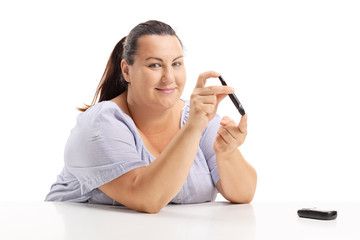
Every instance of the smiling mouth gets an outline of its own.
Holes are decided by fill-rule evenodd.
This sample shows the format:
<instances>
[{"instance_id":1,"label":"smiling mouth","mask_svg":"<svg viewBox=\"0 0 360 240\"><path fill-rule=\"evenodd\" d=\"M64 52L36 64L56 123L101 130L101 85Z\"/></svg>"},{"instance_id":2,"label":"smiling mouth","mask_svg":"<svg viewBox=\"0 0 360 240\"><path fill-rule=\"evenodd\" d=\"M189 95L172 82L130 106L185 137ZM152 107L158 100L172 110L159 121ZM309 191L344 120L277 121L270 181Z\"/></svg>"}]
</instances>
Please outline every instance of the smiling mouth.
<instances>
[{"instance_id":1,"label":"smiling mouth","mask_svg":"<svg viewBox=\"0 0 360 240\"><path fill-rule=\"evenodd\" d=\"M162 93L167 94L172 94L175 90L177 88L157 88L155 89Z\"/></svg>"}]
</instances>

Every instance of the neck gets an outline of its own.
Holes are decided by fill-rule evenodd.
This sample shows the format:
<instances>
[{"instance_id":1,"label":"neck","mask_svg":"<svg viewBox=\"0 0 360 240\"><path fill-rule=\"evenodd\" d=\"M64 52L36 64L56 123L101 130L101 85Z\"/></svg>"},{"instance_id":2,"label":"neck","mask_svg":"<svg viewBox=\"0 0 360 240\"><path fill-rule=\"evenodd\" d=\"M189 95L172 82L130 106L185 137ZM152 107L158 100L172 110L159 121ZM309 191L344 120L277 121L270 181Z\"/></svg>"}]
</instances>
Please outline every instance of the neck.
<instances>
[{"instance_id":1,"label":"neck","mask_svg":"<svg viewBox=\"0 0 360 240\"><path fill-rule=\"evenodd\" d=\"M148 136L156 135L161 134L167 131L172 124L177 123L180 129L180 112L181 112L179 104L175 104L175 106L171 108L167 109L155 109L149 108L145 106L141 106L127 101L127 108L130 115L139 131Z\"/></svg>"}]
</instances>

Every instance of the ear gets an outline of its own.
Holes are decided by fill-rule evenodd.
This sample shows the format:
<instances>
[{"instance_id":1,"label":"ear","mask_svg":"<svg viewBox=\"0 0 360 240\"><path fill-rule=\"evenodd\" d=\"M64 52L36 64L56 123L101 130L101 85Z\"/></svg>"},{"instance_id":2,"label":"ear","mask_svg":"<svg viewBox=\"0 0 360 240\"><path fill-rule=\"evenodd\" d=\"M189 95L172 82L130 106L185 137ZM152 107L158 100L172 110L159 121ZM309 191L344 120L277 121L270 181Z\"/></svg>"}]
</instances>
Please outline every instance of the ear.
<instances>
[{"instance_id":1,"label":"ear","mask_svg":"<svg viewBox=\"0 0 360 240\"><path fill-rule=\"evenodd\" d=\"M122 58L121 65L122 74L126 82L130 83L129 70L129 66L124 58L123 60Z\"/></svg>"}]
</instances>

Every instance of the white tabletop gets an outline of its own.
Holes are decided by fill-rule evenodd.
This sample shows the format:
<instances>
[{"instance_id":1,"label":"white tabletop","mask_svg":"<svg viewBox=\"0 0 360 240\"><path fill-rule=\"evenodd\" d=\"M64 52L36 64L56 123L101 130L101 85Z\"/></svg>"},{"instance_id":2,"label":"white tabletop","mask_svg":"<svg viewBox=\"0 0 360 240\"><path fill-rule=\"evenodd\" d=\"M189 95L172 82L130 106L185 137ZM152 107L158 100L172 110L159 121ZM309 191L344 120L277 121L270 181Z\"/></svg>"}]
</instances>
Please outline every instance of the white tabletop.
<instances>
[{"instance_id":1,"label":"white tabletop","mask_svg":"<svg viewBox=\"0 0 360 240\"><path fill-rule=\"evenodd\" d=\"M360 212L360 203L283 203L257 202L250 204L232 204L225 202L216 202L199 204L179 205L168 205L157 214L147 214L141 213L121 207L60 202L56 203L43 202L19 203L0 202L0 239L48 239L84 239L88 240L93 239L199 239L310 239L360 239L360 222L357 217ZM333 209L338 211L338 216L336 220L325 221L299 218L296 210L306 207L317 207L323 209Z\"/></svg>"}]
</instances>

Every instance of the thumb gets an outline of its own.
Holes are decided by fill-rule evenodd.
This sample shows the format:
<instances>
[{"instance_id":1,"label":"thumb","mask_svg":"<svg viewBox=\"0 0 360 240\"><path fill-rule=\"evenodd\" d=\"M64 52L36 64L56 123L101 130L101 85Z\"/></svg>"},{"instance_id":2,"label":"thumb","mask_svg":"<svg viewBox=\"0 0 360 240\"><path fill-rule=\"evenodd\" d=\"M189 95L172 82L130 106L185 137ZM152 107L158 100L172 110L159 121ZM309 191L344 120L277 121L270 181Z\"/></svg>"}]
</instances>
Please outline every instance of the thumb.
<instances>
[{"instance_id":1,"label":"thumb","mask_svg":"<svg viewBox=\"0 0 360 240\"><path fill-rule=\"evenodd\" d=\"M238 128L239 128L241 132L246 134L247 132L247 118L248 118L247 114L246 114L242 116L239 123Z\"/></svg>"}]
</instances>

